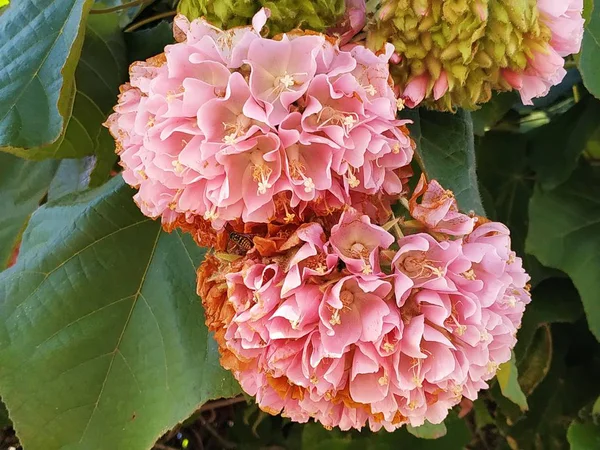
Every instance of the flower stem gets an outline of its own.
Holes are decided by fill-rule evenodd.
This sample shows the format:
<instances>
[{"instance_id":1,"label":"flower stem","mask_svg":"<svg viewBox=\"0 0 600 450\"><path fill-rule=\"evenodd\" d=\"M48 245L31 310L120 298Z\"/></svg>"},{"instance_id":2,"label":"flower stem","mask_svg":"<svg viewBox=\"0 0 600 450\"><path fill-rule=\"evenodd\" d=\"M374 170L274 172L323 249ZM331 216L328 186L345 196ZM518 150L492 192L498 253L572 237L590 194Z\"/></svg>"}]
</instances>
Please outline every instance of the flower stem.
<instances>
[{"instance_id":1,"label":"flower stem","mask_svg":"<svg viewBox=\"0 0 600 450\"><path fill-rule=\"evenodd\" d=\"M115 12L133 7L139 5L151 2L155 0L133 0L133 1L117 6L109 8L101 9L94 9L90 10L90 14L103 14Z\"/></svg>"},{"instance_id":2,"label":"flower stem","mask_svg":"<svg viewBox=\"0 0 600 450\"><path fill-rule=\"evenodd\" d=\"M131 32L136 30L149 23L165 18L177 15L177 11L167 11L147 18L136 23L130 26L123 31L127 32Z\"/></svg>"}]
</instances>

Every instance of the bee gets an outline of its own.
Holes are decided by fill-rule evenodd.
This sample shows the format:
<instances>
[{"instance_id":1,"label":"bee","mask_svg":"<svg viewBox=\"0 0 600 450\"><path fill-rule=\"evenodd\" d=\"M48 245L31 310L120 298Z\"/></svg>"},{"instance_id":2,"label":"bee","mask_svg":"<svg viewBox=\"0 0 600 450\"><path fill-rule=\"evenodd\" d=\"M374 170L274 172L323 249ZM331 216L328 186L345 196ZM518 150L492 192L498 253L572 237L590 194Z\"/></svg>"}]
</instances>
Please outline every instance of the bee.
<instances>
[{"instance_id":1,"label":"bee","mask_svg":"<svg viewBox=\"0 0 600 450\"><path fill-rule=\"evenodd\" d=\"M252 240L253 235L234 232L233 231L229 233L229 241L227 247L227 252L237 254L243 255L249 251L253 248L254 244Z\"/></svg>"}]
</instances>

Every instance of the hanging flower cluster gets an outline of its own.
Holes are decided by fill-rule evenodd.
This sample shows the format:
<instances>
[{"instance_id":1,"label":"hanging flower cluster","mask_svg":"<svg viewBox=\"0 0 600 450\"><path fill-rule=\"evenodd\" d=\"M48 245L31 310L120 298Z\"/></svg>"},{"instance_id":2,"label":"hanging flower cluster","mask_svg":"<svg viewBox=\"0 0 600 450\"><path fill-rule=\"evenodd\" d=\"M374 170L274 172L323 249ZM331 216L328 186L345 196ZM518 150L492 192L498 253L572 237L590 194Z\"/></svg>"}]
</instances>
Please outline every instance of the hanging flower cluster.
<instances>
[{"instance_id":1,"label":"hanging flower cluster","mask_svg":"<svg viewBox=\"0 0 600 450\"><path fill-rule=\"evenodd\" d=\"M407 183L414 146L404 122L396 119L397 109L404 105L395 96L388 65L395 49L388 44L380 54L348 41L364 18L364 10L354 1L337 32L339 41L318 33L295 32L268 40L260 34L269 14L265 9L254 15L252 26L223 31L202 20L175 19L176 44L166 47L165 53L131 66L131 82L123 87L118 104L106 123L117 142L125 181L140 189L134 198L145 215L161 219L167 229L178 227L192 232L198 244L215 249L198 268L198 290L205 308L206 321L220 348L222 365L231 370L245 391L254 396L262 409L303 422L312 417L329 427L391 429L407 424L440 423L463 396L473 399L510 355L525 306L529 301L528 277L510 246L509 231L504 225L459 212L453 193L422 177L409 199ZM407 213L394 220L391 204L399 198Z\"/></svg>"},{"instance_id":2,"label":"hanging flower cluster","mask_svg":"<svg viewBox=\"0 0 600 450\"><path fill-rule=\"evenodd\" d=\"M245 223L292 222L307 214L327 214L361 196L396 196L403 191L403 179L409 175L414 145L402 121L396 120L397 104L389 79L388 62L393 50L391 45L379 56L359 45L342 49L324 35L307 33L284 35L278 40L262 38L259 33L267 18L263 9L254 19L254 26L222 31L201 20L190 23L182 15L175 18L177 44L168 46L163 54L132 66L130 84L123 86L117 107L106 123L117 142L125 181L140 188L135 198L143 213L151 217L161 217L166 226L177 221L195 223L201 217L217 230L240 219Z\"/></svg>"},{"instance_id":3,"label":"hanging flower cluster","mask_svg":"<svg viewBox=\"0 0 600 450\"><path fill-rule=\"evenodd\" d=\"M232 371L246 392L255 396L262 410L303 422L313 417L327 427L338 426L344 430L368 425L374 430L392 430L404 424L440 423L463 396L473 400L503 362L509 361L525 306L529 301L528 278L519 259L510 249L509 230L503 225L459 214L452 194L433 183L428 186L423 179L409 205L413 219L394 224L410 234L397 238L350 207L338 217L302 225L291 233L284 229L273 230L271 247L259 243L245 256L230 264L210 256L199 269L198 287L207 315L207 323L218 341L224 366Z\"/></svg>"},{"instance_id":4,"label":"hanging flower cluster","mask_svg":"<svg viewBox=\"0 0 600 450\"><path fill-rule=\"evenodd\" d=\"M493 91L519 90L523 104L531 104L532 98L546 95L551 87L559 83L566 74L563 57L578 52L583 35L582 0L471 0L450 1L442 0L421 0L410 2L403 0L383 0L369 31L368 43L371 48L379 48L387 39L394 43L399 61L392 70L401 97L410 108L424 101L429 105L444 110L451 110L455 107L473 108L489 100Z\"/></svg>"}]
</instances>

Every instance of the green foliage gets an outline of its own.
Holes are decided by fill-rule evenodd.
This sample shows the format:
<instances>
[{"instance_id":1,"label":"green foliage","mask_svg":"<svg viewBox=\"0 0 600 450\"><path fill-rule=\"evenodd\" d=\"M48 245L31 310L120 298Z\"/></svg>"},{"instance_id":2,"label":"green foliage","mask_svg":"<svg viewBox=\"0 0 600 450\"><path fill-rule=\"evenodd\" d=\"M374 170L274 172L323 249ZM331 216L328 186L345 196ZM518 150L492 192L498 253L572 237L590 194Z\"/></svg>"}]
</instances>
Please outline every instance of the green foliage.
<instances>
[{"instance_id":1,"label":"green foliage","mask_svg":"<svg viewBox=\"0 0 600 450\"><path fill-rule=\"evenodd\" d=\"M91 6L92 0L20 0L9 5L0 22L1 47L0 56L0 84L3 98L0 104L0 149L26 155L28 149L59 143L72 111L74 99L74 76L84 37L83 23Z\"/></svg>"},{"instance_id":2,"label":"green foliage","mask_svg":"<svg viewBox=\"0 0 600 450\"><path fill-rule=\"evenodd\" d=\"M536 188L530 204L530 231L526 242L527 251L535 255L544 264L561 270L569 275L580 293L590 328L596 337L600 339L600 303L597 296L600 291L600 279L597 275L600 264L600 186L593 171L582 168L573 173L568 181L552 191L544 191L540 186Z\"/></svg>"},{"instance_id":3,"label":"green foliage","mask_svg":"<svg viewBox=\"0 0 600 450\"><path fill-rule=\"evenodd\" d=\"M476 174L473 123L469 112L460 110L455 114L437 112L420 109L406 114L414 122L410 128L411 134L417 145L416 153L422 169L430 179L436 179L445 187L453 191L461 208L466 211L473 211L480 215L485 215L478 187Z\"/></svg>"},{"instance_id":4,"label":"green foliage","mask_svg":"<svg viewBox=\"0 0 600 450\"><path fill-rule=\"evenodd\" d=\"M518 380L518 370L515 363L514 354L511 360L501 365L498 369L497 378L502 394L520 407L524 411L528 410L527 400L525 395L522 390Z\"/></svg>"},{"instance_id":5,"label":"green foliage","mask_svg":"<svg viewBox=\"0 0 600 450\"><path fill-rule=\"evenodd\" d=\"M571 450L587 450L600 448L600 426L592 423L587 423L583 424L574 422L570 425L568 431L568 438Z\"/></svg>"},{"instance_id":6,"label":"green foliage","mask_svg":"<svg viewBox=\"0 0 600 450\"><path fill-rule=\"evenodd\" d=\"M58 166L58 161L46 161L38 164L20 159L10 154L0 153L0 210L4 212L0 217L0 271L6 267L31 214L35 211L48 191L49 186Z\"/></svg>"},{"instance_id":7,"label":"green foliage","mask_svg":"<svg viewBox=\"0 0 600 450\"><path fill-rule=\"evenodd\" d=\"M102 124L115 101L119 86L127 79L127 64L155 55L173 41L171 20L177 1L77 0L0 0L0 151L0 398L0 427L13 425L25 449L147 449L167 431L181 423L180 433L166 433L159 448L189 448L215 448L315 450L364 449L459 450L463 449L578 450L600 448L600 276L600 100L600 45L600 3L596 0L586 2L587 29L578 63L583 82L574 67L566 80L532 107L523 107L515 94L499 94L475 112L440 113L421 109L402 112L415 123L410 126L421 171L454 191L461 208L508 224L513 244L531 278L532 303L527 307L512 358L474 403L466 400L442 423L388 432L326 430L316 423L299 424L261 412L255 404L238 403L207 412L197 409L209 399L238 395L240 386L219 365L217 348L207 330L195 286L195 269L205 255L186 234L162 232L159 224L142 216L131 199L133 193L116 174L114 142ZM262 5L271 8L270 36L300 26L320 31L334 24L344 12L344 0L239 0L181 0L179 9L191 18L203 15L218 26L245 25ZM18 264L5 268L21 241Z\"/></svg>"},{"instance_id":8,"label":"green foliage","mask_svg":"<svg viewBox=\"0 0 600 450\"><path fill-rule=\"evenodd\" d=\"M458 418L454 413L446 419L445 424L435 425L427 424L416 428L406 427L391 433L382 432L378 433L371 433L367 431L357 432L341 432L337 430L327 431L320 424L310 423L304 426L302 436L302 450L327 450L331 449L350 450L393 450L399 448L405 448L413 450L458 450L464 448L469 442L472 436L465 422Z\"/></svg>"},{"instance_id":9,"label":"green foliage","mask_svg":"<svg viewBox=\"0 0 600 450\"><path fill-rule=\"evenodd\" d=\"M345 0L260 0L253 2L245 0L181 0L178 6L178 11L190 19L204 17L211 23L219 27L229 28L249 24L253 16L262 6L270 9L271 15L268 25L269 34L274 35L297 28L309 29L317 31L323 31L327 28L333 26L345 11Z\"/></svg>"},{"instance_id":10,"label":"green foliage","mask_svg":"<svg viewBox=\"0 0 600 450\"><path fill-rule=\"evenodd\" d=\"M600 0L591 0L588 4L586 10L588 13L589 21L587 22L582 45L582 49L579 61L579 67L581 71L585 86L596 98L600 98L600 78L598 75L600 72ZM589 7L593 4L593 8Z\"/></svg>"},{"instance_id":11,"label":"green foliage","mask_svg":"<svg viewBox=\"0 0 600 450\"><path fill-rule=\"evenodd\" d=\"M164 233L158 224L142 216L131 199L132 192L118 177L100 188L49 203L34 215L24 236L18 265L0 275L0 314L5 318L0 330L0 388L22 443L27 448L57 448L103 449L108 443L117 448L146 449L164 432L186 418L207 399L235 394L239 391L231 376L220 367L216 347L203 324L202 308L195 292L195 269L204 254L187 235ZM18 355L29 355L25 363Z\"/></svg>"}]
</instances>

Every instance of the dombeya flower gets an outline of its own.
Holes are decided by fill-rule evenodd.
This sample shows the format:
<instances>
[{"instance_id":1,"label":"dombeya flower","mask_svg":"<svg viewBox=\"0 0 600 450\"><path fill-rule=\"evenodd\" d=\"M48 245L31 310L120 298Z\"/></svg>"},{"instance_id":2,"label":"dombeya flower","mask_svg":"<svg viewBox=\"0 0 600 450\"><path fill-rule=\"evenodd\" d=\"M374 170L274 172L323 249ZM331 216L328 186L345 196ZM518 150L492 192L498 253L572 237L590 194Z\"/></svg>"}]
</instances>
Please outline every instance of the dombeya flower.
<instances>
[{"instance_id":1,"label":"dombeya flower","mask_svg":"<svg viewBox=\"0 0 600 450\"><path fill-rule=\"evenodd\" d=\"M159 217L167 228L178 226L193 230L201 245L213 245L207 222L217 231L236 223L301 223L305 218L327 215L351 203L361 210L389 210L389 200L403 192L414 148L404 121L396 120L397 104L390 80L388 63L393 51L391 44L378 54L356 44L340 48L334 39L315 33L293 32L274 40L261 37L260 31L267 19L268 10L261 10L253 19L254 25L223 31L202 20L189 21L183 16L175 17L175 33L179 43L165 47L165 53L131 66L131 81L122 87L118 104L106 124L115 138L125 181L139 190L134 199L146 216Z\"/></svg>"},{"instance_id":2,"label":"dombeya flower","mask_svg":"<svg viewBox=\"0 0 600 450\"><path fill-rule=\"evenodd\" d=\"M389 40L394 44L399 60L392 71L400 95L409 108L423 102L438 109L450 110L456 107L472 108L489 100L493 91L519 90L523 103L530 104L532 98L546 95L550 87L559 83L565 74L563 57L578 52L583 35L582 0L454 0L383 0L369 28L368 45L376 50Z\"/></svg>"},{"instance_id":3,"label":"dombeya flower","mask_svg":"<svg viewBox=\"0 0 600 450\"><path fill-rule=\"evenodd\" d=\"M450 409L465 397L473 400L495 374L499 365L509 360L526 303L530 302L528 279L519 259L510 249L509 230L501 223L471 220L470 228L460 221L462 231L447 224L457 217L443 218L454 211L455 203L428 208L438 196L436 183L431 183L419 210L420 230L413 223L407 229L415 232L398 239L350 207L336 221L331 217L319 223L304 224L291 234L279 229L271 239L288 236L275 253L266 258L254 249L230 263L210 255L198 270L198 288L206 313L206 323L215 334L223 366L232 371L246 393L253 395L262 410L303 422L313 417L327 427L384 429L393 430L405 424L441 423Z\"/></svg>"}]
</instances>

